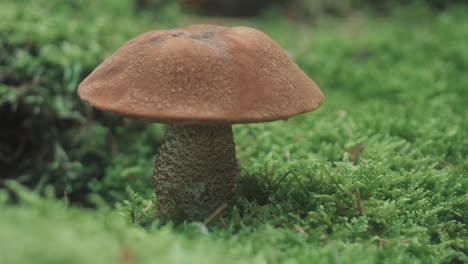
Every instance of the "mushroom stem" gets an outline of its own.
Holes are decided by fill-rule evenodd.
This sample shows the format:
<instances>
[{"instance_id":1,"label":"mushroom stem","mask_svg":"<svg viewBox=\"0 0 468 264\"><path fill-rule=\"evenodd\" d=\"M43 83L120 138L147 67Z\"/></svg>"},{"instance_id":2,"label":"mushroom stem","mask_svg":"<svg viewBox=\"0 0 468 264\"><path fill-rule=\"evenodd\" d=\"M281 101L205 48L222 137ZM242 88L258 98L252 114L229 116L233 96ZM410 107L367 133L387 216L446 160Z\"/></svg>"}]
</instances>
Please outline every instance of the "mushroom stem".
<instances>
[{"instance_id":1,"label":"mushroom stem","mask_svg":"<svg viewBox=\"0 0 468 264\"><path fill-rule=\"evenodd\" d=\"M158 156L155 161L154 182L157 196L159 213L162 219L167 219L174 216L180 216L186 219L198 220L208 216L221 205L230 201L233 197L236 185L236 180L238 173L233 135L231 125L169 125Z\"/></svg>"}]
</instances>

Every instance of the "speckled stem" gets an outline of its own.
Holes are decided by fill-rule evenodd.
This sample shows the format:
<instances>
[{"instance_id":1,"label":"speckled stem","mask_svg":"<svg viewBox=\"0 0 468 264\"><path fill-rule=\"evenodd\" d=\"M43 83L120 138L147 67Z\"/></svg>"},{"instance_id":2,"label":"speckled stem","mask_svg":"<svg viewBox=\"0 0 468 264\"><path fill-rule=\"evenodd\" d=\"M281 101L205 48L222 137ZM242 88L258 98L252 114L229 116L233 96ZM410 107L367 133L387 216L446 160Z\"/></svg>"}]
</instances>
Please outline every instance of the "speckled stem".
<instances>
[{"instance_id":1,"label":"speckled stem","mask_svg":"<svg viewBox=\"0 0 468 264\"><path fill-rule=\"evenodd\" d=\"M169 125L158 156L155 162L154 181L158 202L158 208L161 218L166 220L171 217L180 216L190 220L200 220L208 216L224 203L229 202L233 197L236 185L236 180L238 173L233 136L231 125Z\"/></svg>"}]
</instances>

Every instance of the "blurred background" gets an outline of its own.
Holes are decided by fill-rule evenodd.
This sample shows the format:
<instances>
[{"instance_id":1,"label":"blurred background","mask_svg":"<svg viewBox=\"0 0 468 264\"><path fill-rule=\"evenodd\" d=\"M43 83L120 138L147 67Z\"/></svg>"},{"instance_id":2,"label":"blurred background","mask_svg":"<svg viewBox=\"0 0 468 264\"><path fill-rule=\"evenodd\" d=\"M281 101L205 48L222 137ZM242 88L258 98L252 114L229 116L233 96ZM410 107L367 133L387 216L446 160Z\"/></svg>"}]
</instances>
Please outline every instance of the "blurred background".
<instances>
[{"instance_id":1,"label":"blurred background","mask_svg":"<svg viewBox=\"0 0 468 264\"><path fill-rule=\"evenodd\" d=\"M432 82L432 73L415 70L415 78L405 75L406 69L414 69L427 63L428 54L432 52L455 62L454 67L466 67L466 29L460 35L460 27L451 27L466 18L466 13L456 10L467 1L433 0L417 1L403 0L119 0L1 0L0 8L0 187L9 179L14 179L39 192L47 185L55 186L58 194L66 193L72 202L87 204L86 195L91 192L98 193L109 202L122 200L123 190L129 181L138 192L153 192L150 183L153 159L164 133L164 125L151 125L98 111L80 101L76 94L77 85L102 61L126 41L148 30L173 28L202 23L214 23L228 26L241 25L254 27L264 31L280 44L287 52L320 86L332 104L340 98L357 102L363 98L372 98L400 104L418 100L418 91L404 88L410 85L423 86ZM410 62L394 71L386 65L397 65L404 56L411 57ZM459 95L467 95L465 88L459 88L457 96L448 98L444 103L457 102ZM434 14L444 14L448 9L451 15L442 15L435 25L430 22ZM392 82L391 75L398 74L409 83ZM418 54L418 48L410 49L407 45L426 48L424 55ZM394 132L407 136L407 131L397 126ZM410 24L410 30L403 30Z\"/></svg>"}]
</instances>

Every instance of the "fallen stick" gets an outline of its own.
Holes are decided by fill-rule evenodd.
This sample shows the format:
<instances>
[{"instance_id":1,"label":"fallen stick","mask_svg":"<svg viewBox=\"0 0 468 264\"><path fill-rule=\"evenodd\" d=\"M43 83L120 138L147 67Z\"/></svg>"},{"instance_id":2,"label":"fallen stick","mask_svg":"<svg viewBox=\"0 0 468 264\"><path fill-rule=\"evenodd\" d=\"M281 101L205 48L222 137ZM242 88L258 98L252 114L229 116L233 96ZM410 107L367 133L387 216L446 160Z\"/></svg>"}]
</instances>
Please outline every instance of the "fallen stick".
<instances>
[{"instance_id":1,"label":"fallen stick","mask_svg":"<svg viewBox=\"0 0 468 264\"><path fill-rule=\"evenodd\" d=\"M226 203L224 203L213 212L203 224L206 226L207 226L219 216L222 212L228 208L228 204Z\"/></svg>"}]
</instances>

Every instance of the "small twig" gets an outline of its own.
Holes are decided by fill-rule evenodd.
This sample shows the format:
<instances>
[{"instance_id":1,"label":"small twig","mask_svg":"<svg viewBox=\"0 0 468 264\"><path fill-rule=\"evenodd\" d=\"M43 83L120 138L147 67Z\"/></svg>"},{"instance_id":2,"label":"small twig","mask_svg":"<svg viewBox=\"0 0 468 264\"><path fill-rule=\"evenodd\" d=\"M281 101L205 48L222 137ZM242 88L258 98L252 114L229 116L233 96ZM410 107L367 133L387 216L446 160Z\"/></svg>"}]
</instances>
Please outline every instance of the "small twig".
<instances>
[{"instance_id":1,"label":"small twig","mask_svg":"<svg viewBox=\"0 0 468 264\"><path fill-rule=\"evenodd\" d=\"M285 174L284 173L281 177L278 182L278 184L283 182L286 178L288 176L293 173L299 171L296 169L290 169L292 170L288 170Z\"/></svg>"},{"instance_id":2,"label":"small twig","mask_svg":"<svg viewBox=\"0 0 468 264\"><path fill-rule=\"evenodd\" d=\"M109 150L112 155L115 155L117 152L117 143L116 138L114 134L111 134L109 137L108 142L109 140Z\"/></svg>"},{"instance_id":3,"label":"small twig","mask_svg":"<svg viewBox=\"0 0 468 264\"><path fill-rule=\"evenodd\" d=\"M132 250L128 247L126 246L122 246L120 250L120 263L127 264L132 264L137 262L136 259L135 255Z\"/></svg>"},{"instance_id":4,"label":"small twig","mask_svg":"<svg viewBox=\"0 0 468 264\"><path fill-rule=\"evenodd\" d=\"M215 210L203 224L206 226L207 226L219 216L222 212L228 208L228 204L226 203L223 204Z\"/></svg>"},{"instance_id":5,"label":"small twig","mask_svg":"<svg viewBox=\"0 0 468 264\"><path fill-rule=\"evenodd\" d=\"M299 232L301 234L306 234L307 232L303 227L297 224L294 224L293 226L295 230Z\"/></svg>"},{"instance_id":6,"label":"small twig","mask_svg":"<svg viewBox=\"0 0 468 264\"><path fill-rule=\"evenodd\" d=\"M359 143L361 144L358 144L351 149L347 151L351 156L351 160L353 164L354 165L358 165L360 160L361 155L365 146L365 144L363 143Z\"/></svg>"},{"instance_id":7,"label":"small twig","mask_svg":"<svg viewBox=\"0 0 468 264\"><path fill-rule=\"evenodd\" d=\"M463 216L459 213L453 210L451 210L452 213L457 216L461 218L463 218Z\"/></svg>"},{"instance_id":8,"label":"small twig","mask_svg":"<svg viewBox=\"0 0 468 264\"><path fill-rule=\"evenodd\" d=\"M136 223L136 220L134 210L130 211L130 216L132 220L132 223Z\"/></svg>"},{"instance_id":9,"label":"small twig","mask_svg":"<svg viewBox=\"0 0 468 264\"><path fill-rule=\"evenodd\" d=\"M221 223L223 226L223 228L227 230L228 228L228 227L223 217L222 216L219 218Z\"/></svg>"},{"instance_id":10,"label":"small twig","mask_svg":"<svg viewBox=\"0 0 468 264\"><path fill-rule=\"evenodd\" d=\"M141 211L146 212L152 207L152 204L153 206L152 200L148 200L147 206Z\"/></svg>"},{"instance_id":11,"label":"small twig","mask_svg":"<svg viewBox=\"0 0 468 264\"><path fill-rule=\"evenodd\" d=\"M378 243L378 245L379 249L383 249L383 248L388 241L388 240L378 237L377 239Z\"/></svg>"},{"instance_id":12,"label":"small twig","mask_svg":"<svg viewBox=\"0 0 468 264\"><path fill-rule=\"evenodd\" d=\"M65 191L64 191L63 195L64 193L64 198L65 208L68 208L69 204L69 197L67 192Z\"/></svg>"},{"instance_id":13,"label":"small twig","mask_svg":"<svg viewBox=\"0 0 468 264\"><path fill-rule=\"evenodd\" d=\"M295 213L299 218L301 215L301 211L298 207L298 209L296 209Z\"/></svg>"},{"instance_id":14,"label":"small twig","mask_svg":"<svg viewBox=\"0 0 468 264\"><path fill-rule=\"evenodd\" d=\"M359 215L360 216L364 216L362 205L360 190L358 188L356 191L357 204L357 208Z\"/></svg>"},{"instance_id":15,"label":"small twig","mask_svg":"<svg viewBox=\"0 0 468 264\"><path fill-rule=\"evenodd\" d=\"M20 84L20 88L24 90L27 90L33 87L38 84L40 84L48 80L48 78L44 76L40 77L36 77L31 80L24 82Z\"/></svg>"}]
</instances>

